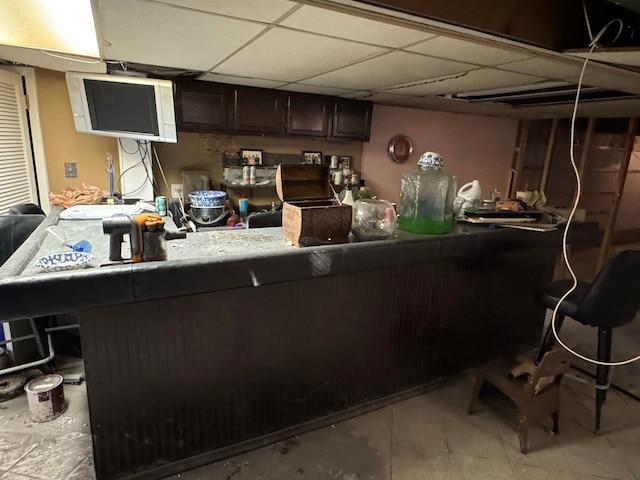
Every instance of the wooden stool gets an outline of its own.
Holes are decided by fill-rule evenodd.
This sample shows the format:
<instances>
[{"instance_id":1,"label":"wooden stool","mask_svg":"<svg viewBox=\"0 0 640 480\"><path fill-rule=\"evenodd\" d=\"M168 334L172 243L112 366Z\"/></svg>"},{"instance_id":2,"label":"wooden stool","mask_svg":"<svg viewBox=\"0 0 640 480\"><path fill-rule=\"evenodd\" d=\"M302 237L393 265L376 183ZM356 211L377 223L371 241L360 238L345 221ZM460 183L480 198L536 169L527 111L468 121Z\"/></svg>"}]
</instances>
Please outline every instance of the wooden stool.
<instances>
[{"instance_id":1,"label":"wooden stool","mask_svg":"<svg viewBox=\"0 0 640 480\"><path fill-rule=\"evenodd\" d=\"M547 416L551 416L553 423L552 433L558 433L559 396L561 380L570 366L568 355L564 350L556 347L546 353L537 367L533 362L517 365L512 362L502 361L487 365L479 370L469 407L469 414L474 413L479 399L479 393L484 383L490 384L514 402L517 408L517 418L514 426L518 433L521 453L527 453L528 447L528 428L531 422L540 420ZM519 376L513 376L511 372L519 369L525 375Z\"/></svg>"}]
</instances>

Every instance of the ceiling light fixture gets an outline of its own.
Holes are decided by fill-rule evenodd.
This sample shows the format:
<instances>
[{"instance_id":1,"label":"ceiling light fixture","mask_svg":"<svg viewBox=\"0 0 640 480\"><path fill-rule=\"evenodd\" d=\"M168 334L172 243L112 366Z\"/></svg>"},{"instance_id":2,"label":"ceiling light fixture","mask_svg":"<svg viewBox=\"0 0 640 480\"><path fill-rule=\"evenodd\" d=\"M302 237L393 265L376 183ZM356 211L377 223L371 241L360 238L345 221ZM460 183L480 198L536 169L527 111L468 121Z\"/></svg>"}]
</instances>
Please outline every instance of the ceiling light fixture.
<instances>
[{"instance_id":1,"label":"ceiling light fixture","mask_svg":"<svg viewBox=\"0 0 640 480\"><path fill-rule=\"evenodd\" d=\"M68 0L62 1L40 0L21 0L0 2L0 44L36 49L95 58L100 58L101 54L97 38L92 0Z\"/></svg>"}]
</instances>

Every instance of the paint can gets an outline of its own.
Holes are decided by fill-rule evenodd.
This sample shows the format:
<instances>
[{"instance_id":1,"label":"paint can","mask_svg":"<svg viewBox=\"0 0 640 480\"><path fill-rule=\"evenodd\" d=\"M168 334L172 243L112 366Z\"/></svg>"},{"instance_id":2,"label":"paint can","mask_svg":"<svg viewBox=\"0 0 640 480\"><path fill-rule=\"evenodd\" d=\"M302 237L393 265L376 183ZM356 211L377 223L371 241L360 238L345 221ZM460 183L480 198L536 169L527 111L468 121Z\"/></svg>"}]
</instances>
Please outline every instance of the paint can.
<instances>
[{"instance_id":1,"label":"paint can","mask_svg":"<svg viewBox=\"0 0 640 480\"><path fill-rule=\"evenodd\" d=\"M63 386L63 377L58 374L49 374L34 379L27 383L24 388L27 395L31 420L35 422L45 422L50 421L60 416L65 409Z\"/></svg>"}]
</instances>

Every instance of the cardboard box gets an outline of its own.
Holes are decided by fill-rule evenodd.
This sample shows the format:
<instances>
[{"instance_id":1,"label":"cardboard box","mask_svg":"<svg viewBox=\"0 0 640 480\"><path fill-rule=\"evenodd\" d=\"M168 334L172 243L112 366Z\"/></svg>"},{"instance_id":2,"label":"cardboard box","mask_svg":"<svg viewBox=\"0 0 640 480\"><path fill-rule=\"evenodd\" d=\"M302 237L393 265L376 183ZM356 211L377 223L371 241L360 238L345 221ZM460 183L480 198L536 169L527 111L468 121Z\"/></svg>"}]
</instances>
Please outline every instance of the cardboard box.
<instances>
[{"instance_id":1,"label":"cardboard box","mask_svg":"<svg viewBox=\"0 0 640 480\"><path fill-rule=\"evenodd\" d=\"M278 196L283 202L283 211L282 224L285 240L290 242L297 247L314 246L332 244L347 243L352 221L352 209L350 205L342 205L334 204L334 197L329 184L329 165L279 165L276 174L276 188Z\"/></svg>"}]
</instances>

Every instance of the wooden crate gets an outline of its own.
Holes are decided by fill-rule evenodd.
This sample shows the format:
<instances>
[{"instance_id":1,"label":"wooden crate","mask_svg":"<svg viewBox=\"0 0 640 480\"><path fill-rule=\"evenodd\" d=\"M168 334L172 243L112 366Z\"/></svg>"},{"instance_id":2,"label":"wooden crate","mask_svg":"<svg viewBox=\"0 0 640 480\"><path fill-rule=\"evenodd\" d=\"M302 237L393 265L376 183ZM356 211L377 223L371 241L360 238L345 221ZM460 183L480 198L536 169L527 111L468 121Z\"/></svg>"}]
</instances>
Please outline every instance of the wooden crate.
<instances>
[{"instance_id":1,"label":"wooden crate","mask_svg":"<svg viewBox=\"0 0 640 480\"><path fill-rule=\"evenodd\" d=\"M283 214L282 223L285 240L290 242L297 247L314 246L332 244L347 243L352 221L352 209L350 205L335 205L329 183L329 165L280 165L277 170L276 177L276 189L279 197L283 202Z\"/></svg>"}]
</instances>

